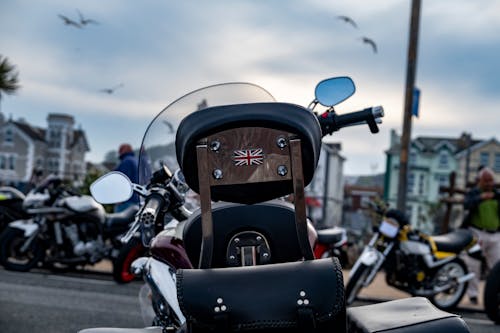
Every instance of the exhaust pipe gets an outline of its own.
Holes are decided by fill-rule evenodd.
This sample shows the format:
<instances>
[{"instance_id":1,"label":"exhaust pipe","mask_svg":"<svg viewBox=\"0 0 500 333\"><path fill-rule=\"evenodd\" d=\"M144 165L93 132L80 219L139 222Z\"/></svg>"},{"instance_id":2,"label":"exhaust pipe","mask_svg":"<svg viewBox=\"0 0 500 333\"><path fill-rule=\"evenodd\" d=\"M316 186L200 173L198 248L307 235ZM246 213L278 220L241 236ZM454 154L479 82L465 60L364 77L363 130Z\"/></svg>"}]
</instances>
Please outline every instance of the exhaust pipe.
<instances>
[{"instance_id":1,"label":"exhaust pipe","mask_svg":"<svg viewBox=\"0 0 500 333\"><path fill-rule=\"evenodd\" d=\"M451 288L455 285L458 284L462 284L474 278L475 274L473 273L469 273L456 279L456 282L450 283L447 284L439 287L435 287L431 290L419 290L413 293L417 296L421 296L426 297L434 295L447 290Z\"/></svg>"}]
</instances>

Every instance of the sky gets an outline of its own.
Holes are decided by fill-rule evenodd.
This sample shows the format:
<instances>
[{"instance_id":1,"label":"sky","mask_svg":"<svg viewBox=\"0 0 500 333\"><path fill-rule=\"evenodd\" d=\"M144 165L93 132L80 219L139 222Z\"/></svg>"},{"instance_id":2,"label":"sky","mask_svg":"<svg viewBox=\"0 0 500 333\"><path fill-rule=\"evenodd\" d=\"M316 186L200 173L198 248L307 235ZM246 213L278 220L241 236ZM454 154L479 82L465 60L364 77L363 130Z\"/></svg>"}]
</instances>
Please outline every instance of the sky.
<instances>
[{"instance_id":1,"label":"sky","mask_svg":"<svg viewBox=\"0 0 500 333\"><path fill-rule=\"evenodd\" d=\"M8 95L0 101L2 114L15 120L22 118L36 126L45 127L48 113L73 114L76 124L86 132L91 151L87 155L87 161L101 162L108 151L115 150L123 141L139 147L145 129L154 116L174 100L191 91L209 85L233 81L251 82L267 89L277 100L306 106L313 100L315 85L324 78L349 75L356 83L356 94L335 108L340 114L378 105L384 106L385 115L378 134L372 135L366 126L345 128L324 140L342 143L342 154L345 158L344 175L381 173L385 168L385 151L389 146L390 130L394 129L401 133L403 116L411 0L334 0L213 0L209 1L127 0L50 0L42 1L20 0L2 0L0 4L0 53L16 65L22 88L14 95ZM500 2L493 0L451 0L423 1L421 8L416 83L421 92L419 118L412 121L412 136L434 136L457 137L464 131L471 132L474 139L488 139L497 136L499 124L500 90ZM79 28L64 24L60 14L78 22L79 13L98 22ZM360 37L367 37L377 42L377 54ZM353 18L357 28L337 17L343 15ZM111 95L100 90L117 87Z\"/></svg>"}]
</instances>

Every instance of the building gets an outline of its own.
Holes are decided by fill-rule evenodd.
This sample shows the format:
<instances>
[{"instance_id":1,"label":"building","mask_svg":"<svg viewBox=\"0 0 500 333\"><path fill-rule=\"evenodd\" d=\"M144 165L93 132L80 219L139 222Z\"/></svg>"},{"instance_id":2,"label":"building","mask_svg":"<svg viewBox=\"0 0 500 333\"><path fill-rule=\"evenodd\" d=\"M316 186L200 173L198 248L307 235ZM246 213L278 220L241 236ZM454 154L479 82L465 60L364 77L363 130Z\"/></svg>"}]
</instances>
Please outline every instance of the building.
<instances>
[{"instance_id":1,"label":"building","mask_svg":"<svg viewBox=\"0 0 500 333\"><path fill-rule=\"evenodd\" d=\"M320 228L336 226L341 224L343 199L343 166L345 159L340 153L341 147L341 143L322 143L321 152L315 174L311 182L306 189L306 202L308 205L308 214L318 226Z\"/></svg>"},{"instance_id":2,"label":"building","mask_svg":"<svg viewBox=\"0 0 500 333\"><path fill-rule=\"evenodd\" d=\"M435 221L434 217L439 216L438 211L440 199L440 186L445 187L449 185L450 172L458 172L460 178L459 170L465 162L467 147L482 147L490 149L490 145L485 146L481 140L470 140L465 134L458 138L434 137L418 137L412 140L410 144L408 167L407 198L406 211L413 226L428 232L433 232L441 221ZM389 149L386 152L386 171L384 189L384 198L392 207L396 207L399 176L400 137L392 129ZM477 161L471 157L469 170L477 169ZM477 150L477 154L481 155L481 151ZM475 177L474 172L469 177Z\"/></svg>"},{"instance_id":3,"label":"building","mask_svg":"<svg viewBox=\"0 0 500 333\"><path fill-rule=\"evenodd\" d=\"M11 119L7 120L0 113L0 182L7 184L26 184L30 182L35 170L41 172L42 177L52 173L68 180L79 182L85 177L86 170L85 161L85 153L90 150L85 134L83 130L74 128L74 117L64 114L49 114L47 118L47 128L42 128L31 125L22 119L15 121Z\"/></svg>"}]
</instances>

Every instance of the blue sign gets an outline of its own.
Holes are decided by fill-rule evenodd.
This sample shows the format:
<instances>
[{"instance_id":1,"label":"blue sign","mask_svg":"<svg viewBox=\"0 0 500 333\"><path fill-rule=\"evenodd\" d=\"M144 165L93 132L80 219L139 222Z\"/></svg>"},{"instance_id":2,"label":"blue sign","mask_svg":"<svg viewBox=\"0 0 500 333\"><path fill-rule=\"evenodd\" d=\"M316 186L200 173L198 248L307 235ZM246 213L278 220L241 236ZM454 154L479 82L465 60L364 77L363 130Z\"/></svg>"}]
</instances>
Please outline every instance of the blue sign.
<instances>
[{"instance_id":1,"label":"blue sign","mask_svg":"<svg viewBox=\"0 0 500 333\"><path fill-rule=\"evenodd\" d=\"M419 116L419 105L420 91L421 90L416 87L414 87L413 92L412 115L418 118Z\"/></svg>"}]
</instances>

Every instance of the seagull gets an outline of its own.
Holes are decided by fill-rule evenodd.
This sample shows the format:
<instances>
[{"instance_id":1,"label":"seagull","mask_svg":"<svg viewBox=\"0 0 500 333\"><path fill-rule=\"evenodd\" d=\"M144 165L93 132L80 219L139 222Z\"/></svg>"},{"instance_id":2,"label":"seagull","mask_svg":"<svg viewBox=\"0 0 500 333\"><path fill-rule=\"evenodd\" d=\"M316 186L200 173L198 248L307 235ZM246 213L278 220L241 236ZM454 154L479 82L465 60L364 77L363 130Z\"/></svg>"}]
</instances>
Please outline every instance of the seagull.
<instances>
[{"instance_id":1,"label":"seagull","mask_svg":"<svg viewBox=\"0 0 500 333\"><path fill-rule=\"evenodd\" d=\"M80 23L83 27L84 26L91 23L94 24L99 24L98 22L92 19L85 19L79 10L77 8L78 16L79 14Z\"/></svg>"},{"instance_id":2,"label":"seagull","mask_svg":"<svg viewBox=\"0 0 500 333\"><path fill-rule=\"evenodd\" d=\"M347 23L351 24L353 27L358 28L356 22L355 24L354 20L347 16L344 16L340 15L342 16L337 16L337 18L342 20Z\"/></svg>"},{"instance_id":3,"label":"seagull","mask_svg":"<svg viewBox=\"0 0 500 333\"><path fill-rule=\"evenodd\" d=\"M63 15L59 14L58 15L64 22L64 24L69 25L71 25L78 28L82 28L82 26L78 23L74 21Z\"/></svg>"},{"instance_id":4,"label":"seagull","mask_svg":"<svg viewBox=\"0 0 500 333\"><path fill-rule=\"evenodd\" d=\"M123 85L121 82L120 84L114 87L110 88L102 89L98 91L109 94L113 94L115 90L123 86Z\"/></svg>"},{"instance_id":5,"label":"seagull","mask_svg":"<svg viewBox=\"0 0 500 333\"><path fill-rule=\"evenodd\" d=\"M169 122L165 120L163 120L163 123L168 127L169 131L168 133L170 134L171 133L175 133L173 125Z\"/></svg>"},{"instance_id":6,"label":"seagull","mask_svg":"<svg viewBox=\"0 0 500 333\"><path fill-rule=\"evenodd\" d=\"M377 46L375 42L371 39L366 37L361 37L361 40L365 43L369 44L372 48L374 53L377 53Z\"/></svg>"}]
</instances>

